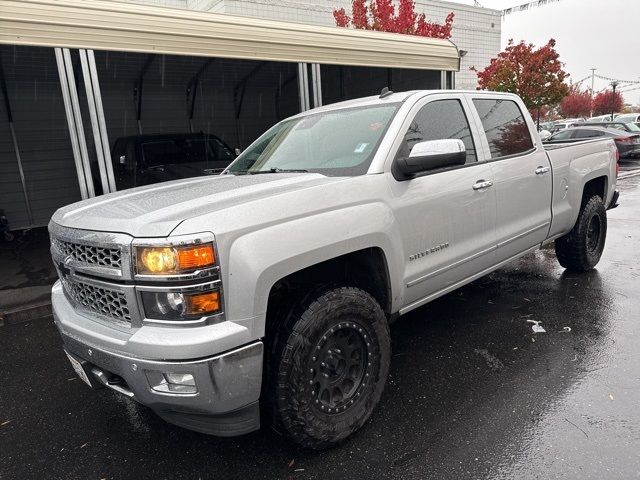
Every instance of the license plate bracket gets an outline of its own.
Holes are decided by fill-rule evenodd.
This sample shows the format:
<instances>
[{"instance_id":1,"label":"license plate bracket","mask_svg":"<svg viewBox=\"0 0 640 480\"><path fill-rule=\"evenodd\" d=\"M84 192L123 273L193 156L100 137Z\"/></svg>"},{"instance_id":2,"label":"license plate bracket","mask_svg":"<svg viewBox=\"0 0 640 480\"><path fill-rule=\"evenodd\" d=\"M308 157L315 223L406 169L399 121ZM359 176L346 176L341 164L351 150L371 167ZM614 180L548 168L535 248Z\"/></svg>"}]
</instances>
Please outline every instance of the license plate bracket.
<instances>
[{"instance_id":1,"label":"license plate bracket","mask_svg":"<svg viewBox=\"0 0 640 480\"><path fill-rule=\"evenodd\" d=\"M90 387L93 388L94 386L91 381L89 377L88 367L87 369L88 362L84 361L65 351L65 353L78 377Z\"/></svg>"}]
</instances>

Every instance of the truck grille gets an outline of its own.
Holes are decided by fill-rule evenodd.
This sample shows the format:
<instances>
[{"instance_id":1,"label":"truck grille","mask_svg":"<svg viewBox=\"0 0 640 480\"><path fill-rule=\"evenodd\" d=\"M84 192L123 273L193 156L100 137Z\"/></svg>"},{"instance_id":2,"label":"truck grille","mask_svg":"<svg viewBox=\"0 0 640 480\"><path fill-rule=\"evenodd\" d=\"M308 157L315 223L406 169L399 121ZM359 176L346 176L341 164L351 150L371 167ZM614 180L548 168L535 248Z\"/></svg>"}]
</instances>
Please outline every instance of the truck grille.
<instances>
[{"instance_id":1,"label":"truck grille","mask_svg":"<svg viewBox=\"0 0 640 480\"><path fill-rule=\"evenodd\" d=\"M94 286L77 280L61 277L61 281L65 292L72 302L79 308L129 324L131 324L131 314L127 302L126 295L121 291Z\"/></svg>"},{"instance_id":2,"label":"truck grille","mask_svg":"<svg viewBox=\"0 0 640 480\"><path fill-rule=\"evenodd\" d=\"M116 248L106 248L83 244L70 242L53 238L52 242L57 250L66 257L70 256L77 261L89 265L116 268L121 268L122 260L122 253L120 249Z\"/></svg>"}]
</instances>

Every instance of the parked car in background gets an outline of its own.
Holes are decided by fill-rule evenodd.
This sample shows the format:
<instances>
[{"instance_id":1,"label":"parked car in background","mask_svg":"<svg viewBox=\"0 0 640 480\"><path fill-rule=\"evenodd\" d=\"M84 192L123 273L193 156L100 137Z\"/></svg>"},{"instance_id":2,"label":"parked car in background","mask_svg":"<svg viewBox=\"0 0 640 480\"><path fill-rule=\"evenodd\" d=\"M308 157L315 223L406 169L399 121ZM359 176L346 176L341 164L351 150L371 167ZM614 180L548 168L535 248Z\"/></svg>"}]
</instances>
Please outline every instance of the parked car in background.
<instances>
[{"instance_id":1,"label":"parked car in background","mask_svg":"<svg viewBox=\"0 0 640 480\"><path fill-rule=\"evenodd\" d=\"M606 128L595 126L580 126L569 128L561 131L542 141L545 144L549 144L575 142L583 141L589 139L595 139L612 138L617 146L621 158L628 158L640 156L640 132L637 134L631 134L618 129Z\"/></svg>"},{"instance_id":2,"label":"parked car in background","mask_svg":"<svg viewBox=\"0 0 640 480\"><path fill-rule=\"evenodd\" d=\"M571 125L571 123L565 122L555 122L550 131L553 134L562 130L569 128Z\"/></svg>"},{"instance_id":3,"label":"parked car in background","mask_svg":"<svg viewBox=\"0 0 640 480\"><path fill-rule=\"evenodd\" d=\"M587 123L598 123L603 122L612 121L611 114L606 114L608 115L602 115L594 117L592 117L586 120Z\"/></svg>"},{"instance_id":4,"label":"parked car in background","mask_svg":"<svg viewBox=\"0 0 640 480\"><path fill-rule=\"evenodd\" d=\"M543 139L543 141L549 138L552 134L550 130L549 130L541 129L543 130L539 130L539 134L542 141Z\"/></svg>"},{"instance_id":5,"label":"parked car in background","mask_svg":"<svg viewBox=\"0 0 640 480\"><path fill-rule=\"evenodd\" d=\"M203 133L174 133L168 134L143 135L120 137L115 141L111 154L116 185L118 190L179 179L221 173L236 157L234 151L217 136Z\"/></svg>"},{"instance_id":6,"label":"parked car in background","mask_svg":"<svg viewBox=\"0 0 640 480\"><path fill-rule=\"evenodd\" d=\"M631 113L633 114L624 114L617 117L615 119L616 122L629 123L636 123L640 122L640 114L636 113Z\"/></svg>"},{"instance_id":7,"label":"parked car in background","mask_svg":"<svg viewBox=\"0 0 640 480\"><path fill-rule=\"evenodd\" d=\"M554 124L555 123L551 121L549 122L542 122L539 124L538 131L541 132L545 130L549 131L553 128Z\"/></svg>"},{"instance_id":8,"label":"parked car in background","mask_svg":"<svg viewBox=\"0 0 640 480\"><path fill-rule=\"evenodd\" d=\"M613 129L620 130L624 132L635 133L640 133L640 127L634 123L628 123L613 121L615 122L602 122L598 123L594 122L589 122L588 125L590 127L600 127ZM586 125L588 124L582 123L574 123L569 126L573 127L577 127Z\"/></svg>"}]
</instances>

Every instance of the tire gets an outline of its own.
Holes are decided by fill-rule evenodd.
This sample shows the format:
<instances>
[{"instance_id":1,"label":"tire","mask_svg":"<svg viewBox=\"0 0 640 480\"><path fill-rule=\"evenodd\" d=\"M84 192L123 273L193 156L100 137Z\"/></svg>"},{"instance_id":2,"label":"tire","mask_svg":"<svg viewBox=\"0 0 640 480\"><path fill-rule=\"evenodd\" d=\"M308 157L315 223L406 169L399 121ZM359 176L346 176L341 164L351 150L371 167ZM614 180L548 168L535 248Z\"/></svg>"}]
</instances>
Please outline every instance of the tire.
<instances>
[{"instance_id":1,"label":"tire","mask_svg":"<svg viewBox=\"0 0 640 480\"><path fill-rule=\"evenodd\" d=\"M371 295L357 288L342 287L325 289L309 295L294 307L275 334L268 365L267 403L272 407L276 427L282 429L300 445L315 450L327 448L345 439L364 425L379 402L388 374L391 354L388 322L380 306Z\"/></svg>"},{"instance_id":2,"label":"tire","mask_svg":"<svg viewBox=\"0 0 640 480\"><path fill-rule=\"evenodd\" d=\"M572 230L566 235L555 240L555 250L560 265L571 271L583 272L593 269L600 260L605 245L607 225L606 209L600 196L594 195L584 199L578 219Z\"/></svg>"}]
</instances>

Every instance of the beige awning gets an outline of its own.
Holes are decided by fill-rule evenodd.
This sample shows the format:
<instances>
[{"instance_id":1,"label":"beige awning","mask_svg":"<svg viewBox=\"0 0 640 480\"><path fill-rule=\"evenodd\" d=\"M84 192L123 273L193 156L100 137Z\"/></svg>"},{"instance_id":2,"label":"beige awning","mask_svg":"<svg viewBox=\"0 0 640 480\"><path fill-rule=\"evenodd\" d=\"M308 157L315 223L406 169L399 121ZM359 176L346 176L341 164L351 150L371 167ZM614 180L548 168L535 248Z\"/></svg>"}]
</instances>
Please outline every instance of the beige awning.
<instances>
[{"instance_id":1,"label":"beige awning","mask_svg":"<svg viewBox=\"0 0 640 480\"><path fill-rule=\"evenodd\" d=\"M457 47L448 40L332 27L317 26L178 9L96 0L0 0L0 43L7 44L77 48L264 60L457 71L460 67Z\"/></svg>"}]
</instances>

